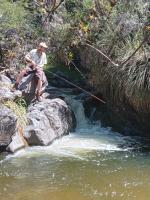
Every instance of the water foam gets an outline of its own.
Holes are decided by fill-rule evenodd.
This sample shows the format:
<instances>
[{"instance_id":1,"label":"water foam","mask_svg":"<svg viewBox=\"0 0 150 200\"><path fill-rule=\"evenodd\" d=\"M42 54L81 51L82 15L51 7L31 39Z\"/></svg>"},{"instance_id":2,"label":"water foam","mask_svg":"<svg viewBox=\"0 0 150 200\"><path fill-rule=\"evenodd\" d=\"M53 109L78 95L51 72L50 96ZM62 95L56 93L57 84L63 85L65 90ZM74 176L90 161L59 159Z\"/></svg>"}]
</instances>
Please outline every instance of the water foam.
<instances>
[{"instance_id":1,"label":"water foam","mask_svg":"<svg viewBox=\"0 0 150 200\"><path fill-rule=\"evenodd\" d=\"M67 136L65 136L62 138L53 142L53 144L47 147L30 147L20 151L13 155L10 155L5 158L5 160L15 157L30 156L39 156L43 154L48 154L53 155L59 157L72 157L80 159L86 159L86 154L91 151L124 151L127 149L123 149L119 147L117 147L121 144L127 143L126 142L126 140L119 134L112 131L111 132L111 128L103 128L100 123L93 123L95 124L90 123L88 119L86 119L82 102L76 100L72 97L65 96L66 100L70 105L75 115L77 123L77 127L75 132L71 133Z\"/></svg>"}]
</instances>

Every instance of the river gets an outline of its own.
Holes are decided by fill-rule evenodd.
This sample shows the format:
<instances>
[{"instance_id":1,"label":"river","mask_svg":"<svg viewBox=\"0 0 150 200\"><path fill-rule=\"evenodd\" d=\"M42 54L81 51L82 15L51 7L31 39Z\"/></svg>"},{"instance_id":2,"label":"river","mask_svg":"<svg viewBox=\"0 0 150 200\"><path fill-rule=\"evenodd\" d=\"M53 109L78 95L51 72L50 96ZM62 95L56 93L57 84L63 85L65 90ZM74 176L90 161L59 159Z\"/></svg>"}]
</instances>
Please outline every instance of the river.
<instances>
[{"instance_id":1,"label":"river","mask_svg":"<svg viewBox=\"0 0 150 200\"><path fill-rule=\"evenodd\" d=\"M100 123L96 122L93 123L85 118L84 111L82 103L72 98L70 102L77 119L77 126L76 131L56 141L50 147L29 147L16 153L17 154L7 156L1 155L0 160L0 200L114 200L150 200L150 160L149 141L146 146L146 140L142 142L144 139L133 137L123 136L118 133L112 131L111 128L103 128Z\"/></svg>"}]
</instances>

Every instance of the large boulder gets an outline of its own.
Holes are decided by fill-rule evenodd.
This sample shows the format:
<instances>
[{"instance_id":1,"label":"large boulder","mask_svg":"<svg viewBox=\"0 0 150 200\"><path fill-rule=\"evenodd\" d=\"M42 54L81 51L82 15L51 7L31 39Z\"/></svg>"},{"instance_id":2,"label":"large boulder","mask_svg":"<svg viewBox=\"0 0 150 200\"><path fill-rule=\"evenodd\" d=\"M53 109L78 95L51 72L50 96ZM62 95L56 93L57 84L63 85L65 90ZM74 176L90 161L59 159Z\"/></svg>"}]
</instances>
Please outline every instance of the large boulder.
<instances>
[{"instance_id":1,"label":"large boulder","mask_svg":"<svg viewBox=\"0 0 150 200\"><path fill-rule=\"evenodd\" d=\"M0 81L6 84L11 84L12 83L10 79L6 76L3 74L1 74L0 77Z\"/></svg>"},{"instance_id":2,"label":"large boulder","mask_svg":"<svg viewBox=\"0 0 150 200\"><path fill-rule=\"evenodd\" d=\"M1 104L0 105L0 150L2 150L6 148L8 146L12 139L12 135L15 134L17 125L17 118L15 114L14 114L12 110L11 110L5 106Z\"/></svg>"},{"instance_id":3,"label":"large boulder","mask_svg":"<svg viewBox=\"0 0 150 200\"><path fill-rule=\"evenodd\" d=\"M21 92L22 90L22 94L25 98L28 103L33 102L31 101L35 100L35 97L37 85L37 79L35 75L35 73L32 73L22 78L21 82L19 83L18 88ZM43 94L45 91L46 87L48 84L47 80L42 86L41 90Z\"/></svg>"},{"instance_id":4,"label":"large boulder","mask_svg":"<svg viewBox=\"0 0 150 200\"><path fill-rule=\"evenodd\" d=\"M2 104L8 100L12 100L12 101L23 94L26 98L29 93L30 97L35 95L35 83L34 74L30 74L29 76L23 78L18 88L23 91L22 92L18 90L14 92L10 91L12 86L11 82L8 78L4 76L0 76L0 111L1 109L0 116L0 150L6 150L13 153L25 147L26 145L26 140L29 145L48 145L53 142L53 140L62 136L68 134L71 129L74 128L73 117L72 112L69 107L62 99L58 98L49 99L45 99L41 102L34 101L28 108L27 118L29 122L24 131L23 136L19 131L17 127L17 117L13 111L5 106L6 105ZM55 96L59 96L61 94L55 94ZM51 94L49 98L52 98Z\"/></svg>"},{"instance_id":5,"label":"large boulder","mask_svg":"<svg viewBox=\"0 0 150 200\"><path fill-rule=\"evenodd\" d=\"M22 95L21 91L17 90L15 92L11 92L10 88L5 87L5 85L2 86L2 88L0 83L0 102L4 102L8 100L12 100L12 101L18 98L19 97L23 96Z\"/></svg>"},{"instance_id":6,"label":"large boulder","mask_svg":"<svg viewBox=\"0 0 150 200\"><path fill-rule=\"evenodd\" d=\"M62 100L57 98L55 99L49 100L51 99L45 99L41 102L36 103L29 106L27 117L29 122L29 125L27 126L25 131L24 136L27 141L29 145L48 145L53 142L53 140L62 136L68 134L71 129L73 124L72 113L70 109L66 103Z\"/></svg>"},{"instance_id":7,"label":"large boulder","mask_svg":"<svg viewBox=\"0 0 150 200\"><path fill-rule=\"evenodd\" d=\"M22 149L26 147L26 143L22 135L18 132L15 132L17 133L12 136L12 141L11 142L8 146L6 150L12 153L14 153L20 150L21 149Z\"/></svg>"},{"instance_id":8,"label":"large boulder","mask_svg":"<svg viewBox=\"0 0 150 200\"><path fill-rule=\"evenodd\" d=\"M13 100L17 98L22 96L22 92L18 90L17 90L14 92L11 91L12 85L11 81L8 77L4 75L0 75L0 102L3 102L9 100Z\"/></svg>"}]
</instances>

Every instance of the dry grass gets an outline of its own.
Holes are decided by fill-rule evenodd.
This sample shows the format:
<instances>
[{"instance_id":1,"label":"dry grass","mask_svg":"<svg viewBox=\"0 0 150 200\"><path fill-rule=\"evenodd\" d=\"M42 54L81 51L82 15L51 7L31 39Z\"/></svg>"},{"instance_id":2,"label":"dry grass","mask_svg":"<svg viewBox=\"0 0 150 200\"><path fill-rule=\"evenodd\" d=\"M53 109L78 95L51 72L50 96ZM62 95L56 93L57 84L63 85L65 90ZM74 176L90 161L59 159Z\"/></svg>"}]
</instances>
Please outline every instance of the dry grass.
<instances>
[{"instance_id":1,"label":"dry grass","mask_svg":"<svg viewBox=\"0 0 150 200\"><path fill-rule=\"evenodd\" d=\"M19 133L21 137L23 142L24 142L25 146L28 146L28 144L23 135L24 134L24 130L26 126L28 123L28 121L26 117L26 105L27 107L25 100L21 98L20 98L15 101L9 100L4 103L4 105L11 109L16 115L17 117L17 127L18 133Z\"/></svg>"},{"instance_id":2,"label":"dry grass","mask_svg":"<svg viewBox=\"0 0 150 200\"><path fill-rule=\"evenodd\" d=\"M17 128L20 129L24 129L26 126L28 122L26 116L26 103L24 99L20 98L15 101L9 100L4 103L4 105L11 109L16 115L18 119L17 122Z\"/></svg>"}]
</instances>

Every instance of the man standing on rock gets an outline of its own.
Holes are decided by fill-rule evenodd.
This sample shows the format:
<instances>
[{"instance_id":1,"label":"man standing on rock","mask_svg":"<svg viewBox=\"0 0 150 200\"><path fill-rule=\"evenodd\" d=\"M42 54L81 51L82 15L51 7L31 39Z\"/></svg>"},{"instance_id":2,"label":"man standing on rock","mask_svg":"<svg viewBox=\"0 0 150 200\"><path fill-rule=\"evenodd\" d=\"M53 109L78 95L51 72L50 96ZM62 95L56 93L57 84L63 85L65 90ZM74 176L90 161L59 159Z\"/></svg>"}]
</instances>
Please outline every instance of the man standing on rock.
<instances>
[{"instance_id":1,"label":"man standing on rock","mask_svg":"<svg viewBox=\"0 0 150 200\"><path fill-rule=\"evenodd\" d=\"M13 88L13 89L17 89L20 82L23 77L29 75L31 73L35 73L35 75L38 81L37 82L36 93L36 97L38 101L41 101L42 99L41 94L42 86L43 84L47 84L47 80L45 74L43 70L44 65L47 64L47 59L46 54L45 52L48 47L47 47L46 43L42 42L41 42L38 47L37 49L34 49L29 52L25 57L25 60L29 63L26 68L22 70L18 76L15 84Z\"/></svg>"}]
</instances>

